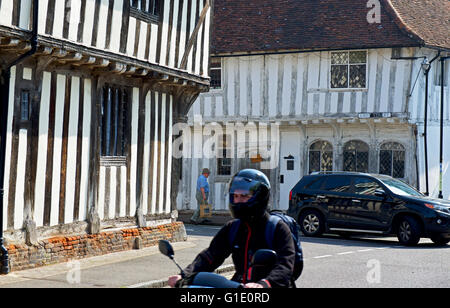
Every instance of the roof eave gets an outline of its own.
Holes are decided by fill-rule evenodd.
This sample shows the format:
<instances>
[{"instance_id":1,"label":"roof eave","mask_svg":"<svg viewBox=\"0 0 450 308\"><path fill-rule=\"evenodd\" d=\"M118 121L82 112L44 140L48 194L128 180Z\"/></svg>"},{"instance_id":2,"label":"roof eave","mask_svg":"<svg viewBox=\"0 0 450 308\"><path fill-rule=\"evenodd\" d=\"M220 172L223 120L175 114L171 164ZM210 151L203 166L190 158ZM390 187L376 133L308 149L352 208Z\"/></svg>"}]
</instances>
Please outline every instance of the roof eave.
<instances>
[{"instance_id":1,"label":"roof eave","mask_svg":"<svg viewBox=\"0 0 450 308\"><path fill-rule=\"evenodd\" d=\"M424 46L425 45L425 41L410 27L407 24L403 19L398 11L394 6L390 0L381 0L387 12L391 17L401 32L402 32L408 37L413 40L417 41L420 45Z\"/></svg>"}]
</instances>

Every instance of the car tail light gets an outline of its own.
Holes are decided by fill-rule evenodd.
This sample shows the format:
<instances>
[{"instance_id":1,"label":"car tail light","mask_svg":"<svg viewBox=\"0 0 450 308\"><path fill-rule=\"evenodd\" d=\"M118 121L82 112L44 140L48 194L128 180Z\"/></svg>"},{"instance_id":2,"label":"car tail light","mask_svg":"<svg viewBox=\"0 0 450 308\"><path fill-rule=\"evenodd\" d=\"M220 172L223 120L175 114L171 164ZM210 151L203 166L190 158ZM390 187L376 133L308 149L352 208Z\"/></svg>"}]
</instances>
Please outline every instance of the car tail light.
<instances>
[{"instance_id":1,"label":"car tail light","mask_svg":"<svg viewBox=\"0 0 450 308\"><path fill-rule=\"evenodd\" d=\"M292 191L290 191L289 197L289 201L292 201Z\"/></svg>"},{"instance_id":2,"label":"car tail light","mask_svg":"<svg viewBox=\"0 0 450 308\"><path fill-rule=\"evenodd\" d=\"M425 206L431 209L434 209L434 205L430 204L425 204Z\"/></svg>"}]
</instances>

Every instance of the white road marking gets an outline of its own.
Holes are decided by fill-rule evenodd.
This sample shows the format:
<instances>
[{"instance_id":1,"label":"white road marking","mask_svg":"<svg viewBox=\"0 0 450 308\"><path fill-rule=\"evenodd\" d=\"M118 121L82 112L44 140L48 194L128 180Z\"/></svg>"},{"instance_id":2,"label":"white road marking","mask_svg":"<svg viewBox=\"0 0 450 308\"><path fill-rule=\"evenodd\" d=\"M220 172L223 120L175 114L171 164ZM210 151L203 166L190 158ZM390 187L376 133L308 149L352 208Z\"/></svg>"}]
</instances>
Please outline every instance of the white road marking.
<instances>
[{"instance_id":1,"label":"white road marking","mask_svg":"<svg viewBox=\"0 0 450 308\"><path fill-rule=\"evenodd\" d=\"M338 255L343 255L352 254L356 252L354 251L350 251L346 252L342 252L337 254Z\"/></svg>"},{"instance_id":2,"label":"white road marking","mask_svg":"<svg viewBox=\"0 0 450 308\"><path fill-rule=\"evenodd\" d=\"M358 252L367 252L375 250L373 249L360 249L362 250L358 250Z\"/></svg>"},{"instance_id":3,"label":"white road marking","mask_svg":"<svg viewBox=\"0 0 450 308\"><path fill-rule=\"evenodd\" d=\"M324 256L318 256L312 258L317 259L332 257L332 255L322 255Z\"/></svg>"}]
</instances>

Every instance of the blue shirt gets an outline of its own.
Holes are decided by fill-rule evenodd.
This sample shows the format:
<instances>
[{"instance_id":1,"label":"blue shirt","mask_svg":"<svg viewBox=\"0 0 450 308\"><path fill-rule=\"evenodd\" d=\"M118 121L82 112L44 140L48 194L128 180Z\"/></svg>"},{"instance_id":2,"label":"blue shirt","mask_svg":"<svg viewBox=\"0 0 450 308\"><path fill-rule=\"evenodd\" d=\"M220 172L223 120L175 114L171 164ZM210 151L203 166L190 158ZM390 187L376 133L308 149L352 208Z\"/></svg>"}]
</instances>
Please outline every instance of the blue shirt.
<instances>
[{"instance_id":1,"label":"blue shirt","mask_svg":"<svg viewBox=\"0 0 450 308\"><path fill-rule=\"evenodd\" d=\"M197 191L200 191L200 188L204 188L205 193L209 193L209 184L206 177L202 174L203 175L200 175L197 181Z\"/></svg>"}]
</instances>

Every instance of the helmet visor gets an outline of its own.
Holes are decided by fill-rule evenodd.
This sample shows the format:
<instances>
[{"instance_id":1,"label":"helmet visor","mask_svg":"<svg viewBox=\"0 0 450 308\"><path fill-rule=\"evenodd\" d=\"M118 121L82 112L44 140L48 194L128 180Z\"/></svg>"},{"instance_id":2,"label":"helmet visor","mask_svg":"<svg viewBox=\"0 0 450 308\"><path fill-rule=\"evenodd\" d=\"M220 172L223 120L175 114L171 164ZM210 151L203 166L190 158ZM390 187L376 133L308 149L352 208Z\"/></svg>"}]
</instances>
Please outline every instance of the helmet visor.
<instances>
[{"instance_id":1,"label":"helmet visor","mask_svg":"<svg viewBox=\"0 0 450 308\"><path fill-rule=\"evenodd\" d=\"M235 176L231 184L229 192L230 194L230 202L234 204L235 203L244 203L251 202L256 197L256 193L261 184L259 181L246 178L237 176Z\"/></svg>"}]
</instances>

